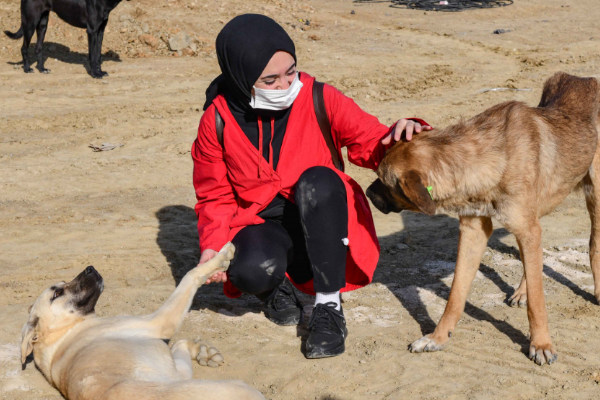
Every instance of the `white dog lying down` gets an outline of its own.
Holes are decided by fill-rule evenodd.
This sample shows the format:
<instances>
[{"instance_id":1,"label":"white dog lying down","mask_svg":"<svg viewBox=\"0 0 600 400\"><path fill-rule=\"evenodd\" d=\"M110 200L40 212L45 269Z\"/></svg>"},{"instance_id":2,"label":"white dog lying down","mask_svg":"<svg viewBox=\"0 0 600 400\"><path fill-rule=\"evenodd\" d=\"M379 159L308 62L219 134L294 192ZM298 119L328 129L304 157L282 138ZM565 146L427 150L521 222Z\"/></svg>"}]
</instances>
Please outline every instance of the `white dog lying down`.
<instances>
[{"instance_id":1,"label":"white dog lying down","mask_svg":"<svg viewBox=\"0 0 600 400\"><path fill-rule=\"evenodd\" d=\"M53 385L69 400L245 400L264 399L261 393L240 381L213 381L192 379L192 358L196 358L201 365L218 366L224 361L219 351L205 343L180 340L171 348L162 340L171 338L180 326L190 307L197 289L215 272L227 270L234 253L234 246L229 242L213 259L189 271L162 307L152 314L138 317L122 316L107 318L96 317L94 310L97 301L103 289L103 279L93 267L88 267L70 283L61 282L45 290L30 309L30 316L22 331L21 355L23 365L28 355L33 351L35 363L48 380Z\"/></svg>"}]
</instances>

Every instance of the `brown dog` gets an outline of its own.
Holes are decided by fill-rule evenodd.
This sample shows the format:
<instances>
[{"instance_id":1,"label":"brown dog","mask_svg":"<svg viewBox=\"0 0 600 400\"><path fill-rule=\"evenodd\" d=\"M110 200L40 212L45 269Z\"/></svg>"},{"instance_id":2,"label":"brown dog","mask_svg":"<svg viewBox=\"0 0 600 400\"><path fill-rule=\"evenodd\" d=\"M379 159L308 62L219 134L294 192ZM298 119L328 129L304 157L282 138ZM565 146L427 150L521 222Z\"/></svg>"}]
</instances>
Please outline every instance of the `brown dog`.
<instances>
[{"instance_id":1,"label":"brown dog","mask_svg":"<svg viewBox=\"0 0 600 400\"><path fill-rule=\"evenodd\" d=\"M410 345L411 352L439 351L444 348L464 309L467 295L493 230L491 217L495 218L516 236L525 272L521 286L512 298L513 302L523 302L526 293L531 337L529 356L538 364L553 363L557 357L549 332L542 282L542 255L540 218L549 213L578 185L583 186L592 224L590 244L590 256L595 285L595 296L600 301L600 223L600 154L597 150L600 102L599 83L595 78L579 78L558 72L546 82L539 106L535 108L513 101L499 104L472 118L445 129L432 131L416 137L409 143L398 142L387 154L378 169L379 178L367 189L367 194L377 208L385 213L407 210L428 214L456 212L460 219L459 245L454 278L445 312L433 333L423 337Z\"/></svg>"}]
</instances>

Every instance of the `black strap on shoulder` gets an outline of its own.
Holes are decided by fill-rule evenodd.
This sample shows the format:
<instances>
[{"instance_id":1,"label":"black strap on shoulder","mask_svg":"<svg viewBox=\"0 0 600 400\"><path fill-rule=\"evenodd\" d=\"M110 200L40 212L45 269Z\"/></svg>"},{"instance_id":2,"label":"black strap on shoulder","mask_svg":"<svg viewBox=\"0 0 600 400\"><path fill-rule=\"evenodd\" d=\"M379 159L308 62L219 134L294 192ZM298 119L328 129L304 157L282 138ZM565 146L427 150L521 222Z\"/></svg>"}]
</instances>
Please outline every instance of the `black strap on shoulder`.
<instances>
[{"instance_id":1,"label":"black strap on shoulder","mask_svg":"<svg viewBox=\"0 0 600 400\"><path fill-rule=\"evenodd\" d=\"M330 122L326 112L324 98L324 83L322 82L314 81L313 86L313 99L315 112L320 129L323 136L330 151L334 166L339 170L343 172L344 170L344 165L340 158L338 151L334 144L332 136Z\"/></svg>"},{"instance_id":2,"label":"black strap on shoulder","mask_svg":"<svg viewBox=\"0 0 600 400\"><path fill-rule=\"evenodd\" d=\"M222 148L223 146L223 140L224 122L217 108L215 106L215 125L216 129L217 139Z\"/></svg>"},{"instance_id":3,"label":"black strap on shoulder","mask_svg":"<svg viewBox=\"0 0 600 400\"><path fill-rule=\"evenodd\" d=\"M324 98L324 83L316 81L313 82L313 100L315 112L321 132L330 151L333 163L337 169L343 172L344 168L343 162L341 160L337 149L334 144L332 136L330 122L326 112ZM217 108L215 106L215 124L218 143L223 147L223 140L224 122Z\"/></svg>"}]
</instances>

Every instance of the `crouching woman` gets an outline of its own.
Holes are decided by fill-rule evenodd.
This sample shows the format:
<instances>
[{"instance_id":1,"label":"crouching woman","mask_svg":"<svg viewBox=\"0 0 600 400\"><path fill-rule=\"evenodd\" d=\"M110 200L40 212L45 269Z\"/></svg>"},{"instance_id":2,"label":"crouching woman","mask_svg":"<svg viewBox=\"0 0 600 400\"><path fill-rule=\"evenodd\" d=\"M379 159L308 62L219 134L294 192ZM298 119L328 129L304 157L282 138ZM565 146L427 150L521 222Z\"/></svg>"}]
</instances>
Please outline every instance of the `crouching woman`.
<instances>
[{"instance_id":1,"label":"crouching woman","mask_svg":"<svg viewBox=\"0 0 600 400\"><path fill-rule=\"evenodd\" d=\"M409 141L413 133L432 128L422 121L402 119L390 128L362 110L350 99L331 86L325 84L322 90L325 114L320 127L313 97L314 78L304 72L298 72L294 43L281 26L266 16L249 14L236 17L223 28L216 39L216 51L222 74L208 86L206 103L192 151L194 166L193 181L197 198L198 231L202 253L200 262L207 262L228 241L232 241L237 249L227 273L216 273L208 282L224 282L224 294L233 298L246 294L254 295L265 303L265 316L278 325L299 324L303 311L293 288L315 296L305 354L307 358L332 357L344 352L347 329L340 301L340 292L356 290L370 283L377 264L380 250L368 202L360 186L342 170L341 148L347 148L348 160L361 167L376 169L386 150L404 135ZM323 132L330 132L332 142L329 146Z\"/></svg>"}]
</instances>

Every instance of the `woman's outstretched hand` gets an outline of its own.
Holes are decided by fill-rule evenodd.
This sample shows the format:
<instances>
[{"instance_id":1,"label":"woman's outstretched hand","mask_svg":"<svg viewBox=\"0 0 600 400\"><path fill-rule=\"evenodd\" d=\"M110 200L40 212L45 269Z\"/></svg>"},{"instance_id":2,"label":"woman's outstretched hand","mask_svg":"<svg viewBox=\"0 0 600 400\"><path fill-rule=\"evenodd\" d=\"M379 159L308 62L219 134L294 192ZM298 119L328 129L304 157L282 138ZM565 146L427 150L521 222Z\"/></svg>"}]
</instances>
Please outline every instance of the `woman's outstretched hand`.
<instances>
[{"instance_id":1,"label":"woman's outstretched hand","mask_svg":"<svg viewBox=\"0 0 600 400\"><path fill-rule=\"evenodd\" d=\"M426 125L424 126L417 122L410 120L404 119L400 119L397 123L392 132L381 141L382 144L387 145L391 143L392 141L397 142L403 139L407 141L411 140L414 134L418 134L424 130L428 131L434 129L430 126Z\"/></svg>"},{"instance_id":2,"label":"woman's outstretched hand","mask_svg":"<svg viewBox=\"0 0 600 400\"><path fill-rule=\"evenodd\" d=\"M210 249L205 249L202 253L201 257L199 261L199 265L205 263L210 260L218 254L218 252L214 250ZM206 284L209 284L213 282L223 282L227 281L227 277L226 272L218 272L207 279Z\"/></svg>"}]
</instances>

